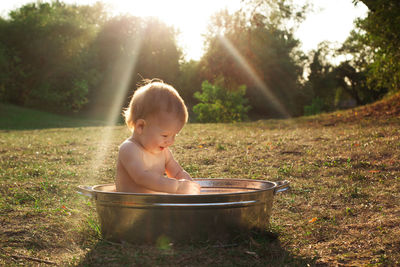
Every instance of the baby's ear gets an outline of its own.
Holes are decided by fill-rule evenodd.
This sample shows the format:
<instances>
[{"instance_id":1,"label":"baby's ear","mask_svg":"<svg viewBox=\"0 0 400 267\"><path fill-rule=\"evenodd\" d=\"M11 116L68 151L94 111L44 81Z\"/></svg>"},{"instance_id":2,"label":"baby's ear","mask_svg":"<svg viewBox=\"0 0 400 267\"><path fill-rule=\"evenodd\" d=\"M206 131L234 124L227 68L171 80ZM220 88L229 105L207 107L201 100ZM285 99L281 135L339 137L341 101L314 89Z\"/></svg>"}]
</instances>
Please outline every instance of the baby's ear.
<instances>
[{"instance_id":1,"label":"baby's ear","mask_svg":"<svg viewBox=\"0 0 400 267\"><path fill-rule=\"evenodd\" d=\"M145 120L141 119L138 119L135 124L134 130L139 134L142 134L144 127L146 123Z\"/></svg>"}]
</instances>

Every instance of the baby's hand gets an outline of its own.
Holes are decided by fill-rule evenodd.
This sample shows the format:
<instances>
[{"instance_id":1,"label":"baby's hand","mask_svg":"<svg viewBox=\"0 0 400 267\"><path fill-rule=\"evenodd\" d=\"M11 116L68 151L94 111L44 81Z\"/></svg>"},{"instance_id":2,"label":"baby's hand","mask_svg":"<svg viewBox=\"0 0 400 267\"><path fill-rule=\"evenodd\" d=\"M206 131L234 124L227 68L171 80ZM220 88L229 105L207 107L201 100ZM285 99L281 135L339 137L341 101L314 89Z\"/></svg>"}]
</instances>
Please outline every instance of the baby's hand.
<instances>
[{"instance_id":1,"label":"baby's hand","mask_svg":"<svg viewBox=\"0 0 400 267\"><path fill-rule=\"evenodd\" d=\"M184 179L180 179L179 181L178 179L178 188L176 193L179 194L199 194L200 192L200 188L201 188L199 184L195 182Z\"/></svg>"},{"instance_id":2,"label":"baby's hand","mask_svg":"<svg viewBox=\"0 0 400 267\"><path fill-rule=\"evenodd\" d=\"M185 171L183 169L175 178L179 180L181 179L185 179L188 180L193 181L192 177L189 175L190 174Z\"/></svg>"}]
</instances>

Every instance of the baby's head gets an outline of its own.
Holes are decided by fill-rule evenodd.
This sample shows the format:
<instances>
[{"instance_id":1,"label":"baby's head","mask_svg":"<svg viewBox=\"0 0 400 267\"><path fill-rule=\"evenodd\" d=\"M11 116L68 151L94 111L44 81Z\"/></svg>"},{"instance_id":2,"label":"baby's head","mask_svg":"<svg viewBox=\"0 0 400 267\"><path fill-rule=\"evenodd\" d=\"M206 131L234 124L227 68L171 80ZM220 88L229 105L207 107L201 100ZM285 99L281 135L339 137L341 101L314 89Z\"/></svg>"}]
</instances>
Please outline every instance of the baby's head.
<instances>
[{"instance_id":1,"label":"baby's head","mask_svg":"<svg viewBox=\"0 0 400 267\"><path fill-rule=\"evenodd\" d=\"M141 119L144 120L154 117L158 117L164 115L172 116L182 124L182 126L188 121L188 112L183 100L178 93L172 86L160 81L152 81L137 89L133 95L128 108L124 112L125 121L128 127L133 130L137 121Z\"/></svg>"}]
</instances>

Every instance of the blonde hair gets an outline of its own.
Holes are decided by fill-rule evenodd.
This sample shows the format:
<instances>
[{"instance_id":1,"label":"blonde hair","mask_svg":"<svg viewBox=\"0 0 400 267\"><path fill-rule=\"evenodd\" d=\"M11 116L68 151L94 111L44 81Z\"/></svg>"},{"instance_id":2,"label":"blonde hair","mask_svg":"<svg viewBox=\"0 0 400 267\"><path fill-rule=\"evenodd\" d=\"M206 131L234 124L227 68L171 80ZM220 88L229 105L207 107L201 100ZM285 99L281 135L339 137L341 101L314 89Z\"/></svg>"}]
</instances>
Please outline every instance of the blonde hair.
<instances>
[{"instance_id":1,"label":"blonde hair","mask_svg":"<svg viewBox=\"0 0 400 267\"><path fill-rule=\"evenodd\" d=\"M146 81L148 83L138 88L134 93L128 107L123 113L125 118L125 122L129 129L133 130L135 124L138 119L145 119L150 115L155 115L160 114L160 112L174 113L183 124L187 122L188 118L188 112L183 100L178 93L172 86L161 81Z\"/></svg>"}]
</instances>

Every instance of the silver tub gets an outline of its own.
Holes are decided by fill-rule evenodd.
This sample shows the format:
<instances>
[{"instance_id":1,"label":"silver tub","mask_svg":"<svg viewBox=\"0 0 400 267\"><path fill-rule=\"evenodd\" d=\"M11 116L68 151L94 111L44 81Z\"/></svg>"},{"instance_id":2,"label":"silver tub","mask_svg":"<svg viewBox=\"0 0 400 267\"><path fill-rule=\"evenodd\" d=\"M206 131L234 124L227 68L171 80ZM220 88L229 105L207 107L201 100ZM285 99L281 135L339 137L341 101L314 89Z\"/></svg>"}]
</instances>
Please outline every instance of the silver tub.
<instances>
[{"instance_id":1,"label":"silver tub","mask_svg":"<svg viewBox=\"0 0 400 267\"><path fill-rule=\"evenodd\" d=\"M116 192L114 184L107 184L91 186L78 186L78 191L82 194L92 197L95 202L100 222L102 235L105 239L116 242L126 241L132 243L154 243L161 239L167 240L171 242L214 241L224 241L231 240L241 234L245 234L254 229L265 230L269 227L269 222L271 214L274 195L289 188L289 181L274 182L259 180L235 179L195 179L201 186L201 195L195 195L126 193Z\"/></svg>"}]
</instances>

